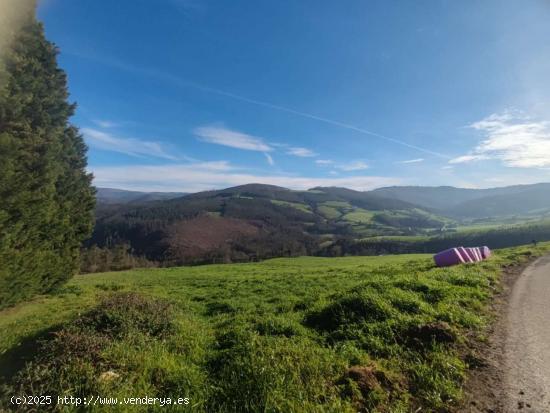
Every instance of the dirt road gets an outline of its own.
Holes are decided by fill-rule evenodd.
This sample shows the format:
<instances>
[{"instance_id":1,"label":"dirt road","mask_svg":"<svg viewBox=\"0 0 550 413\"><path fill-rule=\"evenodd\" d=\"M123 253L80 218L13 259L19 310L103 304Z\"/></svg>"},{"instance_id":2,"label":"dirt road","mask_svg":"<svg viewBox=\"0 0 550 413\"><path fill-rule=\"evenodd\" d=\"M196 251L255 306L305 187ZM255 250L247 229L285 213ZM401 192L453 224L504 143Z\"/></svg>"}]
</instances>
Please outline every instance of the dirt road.
<instances>
[{"instance_id":1,"label":"dirt road","mask_svg":"<svg viewBox=\"0 0 550 413\"><path fill-rule=\"evenodd\" d=\"M518 410L550 413L550 256L538 260L524 271L514 284L509 301L506 324L506 337L504 345L504 369L503 373L504 407L504 412L517 412Z\"/></svg>"},{"instance_id":2,"label":"dirt road","mask_svg":"<svg viewBox=\"0 0 550 413\"><path fill-rule=\"evenodd\" d=\"M496 297L494 311L499 317L489 335L487 344L472 350L480 356L480 367L474 370L466 386L466 403L459 411L463 413L510 413L515 412L550 413L550 255L539 259L522 271L510 270L503 275L504 290Z\"/></svg>"}]
</instances>

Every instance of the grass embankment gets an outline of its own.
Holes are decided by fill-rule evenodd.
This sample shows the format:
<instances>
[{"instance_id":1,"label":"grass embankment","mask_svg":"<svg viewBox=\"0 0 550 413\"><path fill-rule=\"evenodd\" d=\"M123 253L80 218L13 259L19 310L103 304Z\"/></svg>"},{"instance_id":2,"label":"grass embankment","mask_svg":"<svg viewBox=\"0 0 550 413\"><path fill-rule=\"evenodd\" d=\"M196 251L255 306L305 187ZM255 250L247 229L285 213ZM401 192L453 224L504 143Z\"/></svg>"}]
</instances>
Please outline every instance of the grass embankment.
<instances>
[{"instance_id":1,"label":"grass embankment","mask_svg":"<svg viewBox=\"0 0 550 413\"><path fill-rule=\"evenodd\" d=\"M456 405L461 396L461 385L468 367L466 360L476 358L465 353L469 338L479 334L488 321L487 302L497 286L501 267L521 262L550 249L547 245L501 250L488 262L443 269L434 268L430 256L420 255L372 257L276 259L259 263L144 270L77 276L58 293L0 312L0 371L3 375L3 405L8 409L7 396L15 393L120 397L189 397L193 411L224 412L333 412L372 411L387 412L446 411ZM191 407L118 406L115 411L189 411ZM89 411L114 411L111 406L96 406Z\"/></svg>"}]
</instances>

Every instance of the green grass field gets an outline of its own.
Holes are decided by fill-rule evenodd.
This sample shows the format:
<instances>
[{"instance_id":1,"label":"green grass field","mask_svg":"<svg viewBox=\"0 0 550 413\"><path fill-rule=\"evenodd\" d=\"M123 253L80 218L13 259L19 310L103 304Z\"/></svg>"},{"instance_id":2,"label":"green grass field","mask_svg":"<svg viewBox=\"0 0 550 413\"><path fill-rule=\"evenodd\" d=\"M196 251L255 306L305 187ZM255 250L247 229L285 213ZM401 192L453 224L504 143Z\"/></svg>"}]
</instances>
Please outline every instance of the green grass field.
<instances>
[{"instance_id":1,"label":"green grass field","mask_svg":"<svg viewBox=\"0 0 550 413\"><path fill-rule=\"evenodd\" d=\"M292 202L276 200L271 200L272 203L276 205L290 207L290 208L294 208L303 212L310 213L312 213L311 207L308 205L301 203L296 202Z\"/></svg>"},{"instance_id":2,"label":"green grass field","mask_svg":"<svg viewBox=\"0 0 550 413\"><path fill-rule=\"evenodd\" d=\"M475 355L467 353L468 340L481 335L489 319L487 302L497 287L501 266L525 261L550 249L550 244L501 250L488 262L443 269L434 268L430 255L367 257L275 259L259 263L140 270L77 276L57 292L0 312L0 371L2 375L2 411L10 394L23 393L62 395L102 395L110 397L189 397L189 407L117 406L116 410L109 406L88 407L87 411L330 412L374 411L379 412L445 412L461 401L461 386L468 367L466 360L475 360Z\"/></svg>"},{"instance_id":3,"label":"green grass field","mask_svg":"<svg viewBox=\"0 0 550 413\"><path fill-rule=\"evenodd\" d=\"M371 222L372 218L375 215L372 212L361 209L357 209L356 211L350 212L346 214L342 217L343 220L358 224L363 224Z\"/></svg>"}]
</instances>

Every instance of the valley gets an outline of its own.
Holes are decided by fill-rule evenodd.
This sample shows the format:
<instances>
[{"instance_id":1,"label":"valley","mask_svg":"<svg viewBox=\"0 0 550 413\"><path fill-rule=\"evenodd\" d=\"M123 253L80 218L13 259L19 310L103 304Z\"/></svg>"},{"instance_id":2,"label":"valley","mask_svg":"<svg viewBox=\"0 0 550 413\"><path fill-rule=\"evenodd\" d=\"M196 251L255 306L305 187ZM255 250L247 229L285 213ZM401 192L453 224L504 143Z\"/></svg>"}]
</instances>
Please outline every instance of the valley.
<instances>
[{"instance_id":1,"label":"valley","mask_svg":"<svg viewBox=\"0 0 550 413\"><path fill-rule=\"evenodd\" d=\"M168 266L225 262L246 262L272 258L305 255L330 256L357 255L375 255L391 253L431 253L460 244L485 245L502 248L550 239L550 208L541 208L550 204L550 184L542 184L480 190L445 187L395 187L363 192L333 187L318 187L303 192L269 185L249 184L237 187L185 195L175 193L159 194L112 192L100 188L94 233L86 245L108 250L123 248L122 253L137 257L154 265ZM110 268L91 261L100 259L84 254L83 268Z\"/></svg>"}]
</instances>

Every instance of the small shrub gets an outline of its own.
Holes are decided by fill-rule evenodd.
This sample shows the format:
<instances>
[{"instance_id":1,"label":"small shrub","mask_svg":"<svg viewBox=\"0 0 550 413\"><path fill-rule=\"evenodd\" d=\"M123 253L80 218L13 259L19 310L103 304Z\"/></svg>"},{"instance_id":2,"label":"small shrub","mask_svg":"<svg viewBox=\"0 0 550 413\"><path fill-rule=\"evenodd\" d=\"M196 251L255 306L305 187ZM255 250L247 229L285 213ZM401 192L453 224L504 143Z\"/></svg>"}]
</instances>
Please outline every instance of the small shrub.
<instances>
[{"instance_id":1,"label":"small shrub","mask_svg":"<svg viewBox=\"0 0 550 413\"><path fill-rule=\"evenodd\" d=\"M136 331L154 337L166 337L174 331L173 316L173 308L167 301L149 298L136 293L129 292L113 294L104 298L97 307L76 320L74 324L84 331L90 329L99 333L114 337L120 337Z\"/></svg>"}]
</instances>

